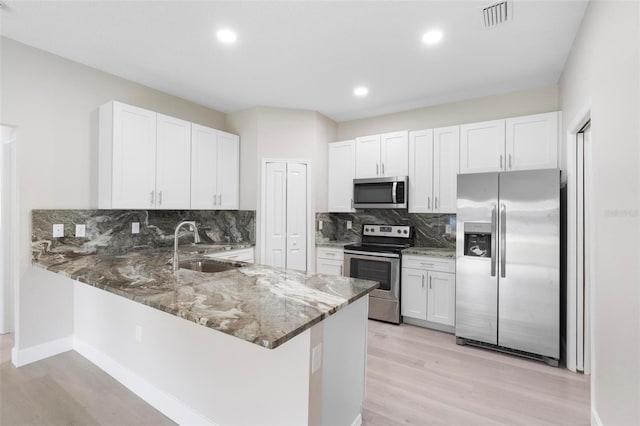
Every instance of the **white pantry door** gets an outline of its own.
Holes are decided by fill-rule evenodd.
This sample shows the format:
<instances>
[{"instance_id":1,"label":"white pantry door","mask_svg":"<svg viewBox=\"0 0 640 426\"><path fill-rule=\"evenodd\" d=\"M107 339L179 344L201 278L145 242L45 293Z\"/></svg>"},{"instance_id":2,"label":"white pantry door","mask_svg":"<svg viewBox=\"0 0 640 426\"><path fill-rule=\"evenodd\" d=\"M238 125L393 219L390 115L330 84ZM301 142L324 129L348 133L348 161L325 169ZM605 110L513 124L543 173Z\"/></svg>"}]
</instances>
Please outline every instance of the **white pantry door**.
<instances>
[{"instance_id":1,"label":"white pantry door","mask_svg":"<svg viewBox=\"0 0 640 426\"><path fill-rule=\"evenodd\" d=\"M265 247L262 263L272 266L305 271L307 263L307 166L301 163L275 162L270 162L266 164L265 177L265 193L263 199L265 204L263 210L265 217L265 229L264 233Z\"/></svg>"}]
</instances>

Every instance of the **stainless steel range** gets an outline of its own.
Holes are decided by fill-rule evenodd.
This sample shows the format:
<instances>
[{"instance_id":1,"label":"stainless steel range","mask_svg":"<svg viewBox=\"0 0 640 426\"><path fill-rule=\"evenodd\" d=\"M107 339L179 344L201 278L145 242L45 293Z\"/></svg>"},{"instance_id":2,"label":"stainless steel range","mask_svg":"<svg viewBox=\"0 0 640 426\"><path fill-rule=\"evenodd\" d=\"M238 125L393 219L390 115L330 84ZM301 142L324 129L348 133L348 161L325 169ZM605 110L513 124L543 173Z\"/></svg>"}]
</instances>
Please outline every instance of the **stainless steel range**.
<instances>
[{"instance_id":1,"label":"stainless steel range","mask_svg":"<svg viewBox=\"0 0 640 426\"><path fill-rule=\"evenodd\" d=\"M412 226L368 225L363 225L362 240L361 244L352 244L344 247L344 276L378 281L381 285L369 295L369 318L399 324L400 320L401 250L412 246L413 236Z\"/></svg>"}]
</instances>

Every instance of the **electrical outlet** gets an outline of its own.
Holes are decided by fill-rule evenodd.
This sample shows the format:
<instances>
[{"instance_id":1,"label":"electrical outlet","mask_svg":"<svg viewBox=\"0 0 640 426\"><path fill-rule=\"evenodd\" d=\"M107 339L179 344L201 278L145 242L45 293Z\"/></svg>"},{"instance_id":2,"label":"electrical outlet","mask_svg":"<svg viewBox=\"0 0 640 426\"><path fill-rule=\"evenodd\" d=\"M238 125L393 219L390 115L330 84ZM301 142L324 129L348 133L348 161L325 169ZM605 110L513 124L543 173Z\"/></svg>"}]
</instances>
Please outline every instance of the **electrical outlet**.
<instances>
[{"instance_id":1,"label":"electrical outlet","mask_svg":"<svg viewBox=\"0 0 640 426\"><path fill-rule=\"evenodd\" d=\"M445 233L447 234L451 234L451 226L450 224L446 224L445 227Z\"/></svg>"},{"instance_id":2,"label":"electrical outlet","mask_svg":"<svg viewBox=\"0 0 640 426\"><path fill-rule=\"evenodd\" d=\"M55 239L56 238L64 237L64 225L62 224L53 224L52 235Z\"/></svg>"},{"instance_id":3,"label":"electrical outlet","mask_svg":"<svg viewBox=\"0 0 640 426\"><path fill-rule=\"evenodd\" d=\"M132 222L131 226L131 230L132 234L138 234L140 231L140 223L138 222Z\"/></svg>"},{"instance_id":4,"label":"electrical outlet","mask_svg":"<svg viewBox=\"0 0 640 426\"><path fill-rule=\"evenodd\" d=\"M347 221L346 226L348 230L351 230L352 228L352 221L348 220L350 221Z\"/></svg>"},{"instance_id":5,"label":"electrical outlet","mask_svg":"<svg viewBox=\"0 0 640 426\"><path fill-rule=\"evenodd\" d=\"M321 219L318 224L318 229L321 230L323 229L323 222Z\"/></svg>"},{"instance_id":6,"label":"electrical outlet","mask_svg":"<svg viewBox=\"0 0 640 426\"><path fill-rule=\"evenodd\" d=\"M84 224L76 224L75 227L75 236L78 237L85 237L86 231L86 225Z\"/></svg>"},{"instance_id":7,"label":"electrical outlet","mask_svg":"<svg viewBox=\"0 0 640 426\"><path fill-rule=\"evenodd\" d=\"M311 372L312 374L319 370L321 366L322 362L322 346L323 345L319 344L312 349L312 370Z\"/></svg>"},{"instance_id":8,"label":"electrical outlet","mask_svg":"<svg viewBox=\"0 0 640 426\"><path fill-rule=\"evenodd\" d=\"M138 343L141 343L142 341L142 327L138 325L136 325L135 330L135 338Z\"/></svg>"}]
</instances>

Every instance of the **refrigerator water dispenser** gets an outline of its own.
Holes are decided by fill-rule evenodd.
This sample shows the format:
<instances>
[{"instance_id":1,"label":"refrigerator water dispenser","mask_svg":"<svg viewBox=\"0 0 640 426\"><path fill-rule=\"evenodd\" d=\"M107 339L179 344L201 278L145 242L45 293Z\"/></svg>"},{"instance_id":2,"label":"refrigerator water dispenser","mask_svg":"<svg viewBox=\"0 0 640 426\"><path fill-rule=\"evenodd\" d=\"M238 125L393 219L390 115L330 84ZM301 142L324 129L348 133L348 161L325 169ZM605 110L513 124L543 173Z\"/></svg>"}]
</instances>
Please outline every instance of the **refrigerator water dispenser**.
<instances>
[{"instance_id":1,"label":"refrigerator water dispenser","mask_svg":"<svg viewBox=\"0 0 640 426\"><path fill-rule=\"evenodd\" d=\"M492 254L491 251L491 223L479 222L468 222L464 224L464 256L490 258Z\"/></svg>"}]
</instances>

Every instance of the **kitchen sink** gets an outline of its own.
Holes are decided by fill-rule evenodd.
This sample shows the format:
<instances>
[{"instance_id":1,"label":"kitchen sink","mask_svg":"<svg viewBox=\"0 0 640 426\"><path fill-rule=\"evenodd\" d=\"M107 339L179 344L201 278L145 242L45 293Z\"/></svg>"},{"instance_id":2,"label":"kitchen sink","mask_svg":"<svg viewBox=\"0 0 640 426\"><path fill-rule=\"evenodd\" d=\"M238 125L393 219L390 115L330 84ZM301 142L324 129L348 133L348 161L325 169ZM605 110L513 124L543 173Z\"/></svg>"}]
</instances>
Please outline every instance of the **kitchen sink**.
<instances>
[{"instance_id":1,"label":"kitchen sink","mask_svg":"<svg viewBox=\"0 0 640 426\"><path fill-rule=\"evenodd\" d=\"M221 272L239 268L240 267L232 264L211 259L199 259L193 260L183 261L179 263L179 268L183 269L187 269L199 272L212 273Z\"/></svg>"}]
</instances>

